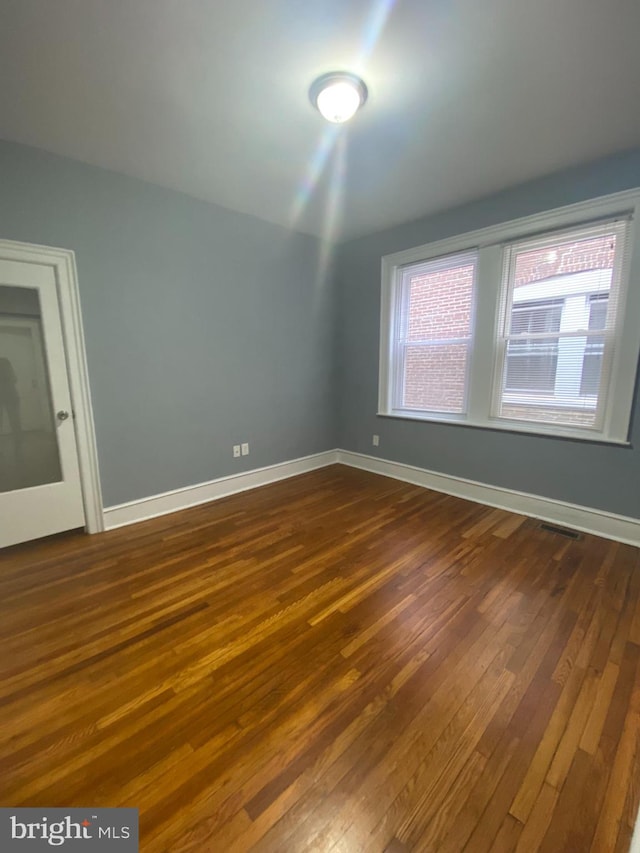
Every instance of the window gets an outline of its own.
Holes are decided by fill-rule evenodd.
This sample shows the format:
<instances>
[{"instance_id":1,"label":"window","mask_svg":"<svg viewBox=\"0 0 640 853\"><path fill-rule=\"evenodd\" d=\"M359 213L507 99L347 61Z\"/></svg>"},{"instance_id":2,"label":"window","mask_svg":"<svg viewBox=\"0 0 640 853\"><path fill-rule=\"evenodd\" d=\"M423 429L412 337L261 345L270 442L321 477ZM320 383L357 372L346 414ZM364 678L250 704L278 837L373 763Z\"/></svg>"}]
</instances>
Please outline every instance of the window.
<instances>
[{"instance_id":1,"label":"window","mask_svg":"<svg viewBox=\"0 0 640 853\"><path fill-rule=\"evenodd\" d=\"M401 409L447 413L461 413L465 411L467 377L472 325L472 301L476 259L475 252L412 266L403 271L398 293L399 302L396 362L398 375L395 385L395 408Z\"/></svg>"},{"instance_id":2,"label":"window","mask_svg":"<svg viewBox=\"0 0 640 853\"><path fill-rule=\"evenodd\" d=\"M631 226L638 195L622 194L628 206L616 210L620 196L496 227L383 258L383 301L381 343L379 414L464 423L469 425L626 442L640 341L639 324L629 319L640 314L640 275L630 276ZM581 213L588 225L574 225Z\"/></svg>"},{"instance_id":3,"label":"window","mask_svg":"<svg viewBox=\"0 0 640 853\"><path fill-rule=\"evenodd\" d=\"M604 350L604 335L594 335L586 343L582 366L580 392L583 395L598 395ZM588 327L589 331L600 330L605 330L608 299L608 295L596 295L589 298L589 312Z\"/></svg>"},{"instance_id":4,"label":"window","mask_svg":"<svg viewBox=\"0 0 640 853\"><path fill-rule=\"evenodd\" d=\"M627 223L622 220L505 246L501 326L497 343L497 367L501 380L492 414L498 418L598 429L604 413L607 389L601 381L606 352L611 362L615 348L615 334L606 335L608 318L613 331L620 276L614 274L624 253ZM540 300L532 305L531 298Z\"/></svg>"},{"instance_id":5,"label":"window","mask_svg":"<svg viewBox=\"0 0 640 853\"><path fill-rule=\"evenodd\" d=\"M553 391L557 367L558 353L557 341L550 335L560 330L563 303L554 299L535 303L516 303L513 307L511 317L511 331L513 336L508 345L505 384L505 391L531 394ZM536 337L530 338L526 337L527 332L536 335L546 333L549 337L545 339Z\"/></svg>"}]
</instances>

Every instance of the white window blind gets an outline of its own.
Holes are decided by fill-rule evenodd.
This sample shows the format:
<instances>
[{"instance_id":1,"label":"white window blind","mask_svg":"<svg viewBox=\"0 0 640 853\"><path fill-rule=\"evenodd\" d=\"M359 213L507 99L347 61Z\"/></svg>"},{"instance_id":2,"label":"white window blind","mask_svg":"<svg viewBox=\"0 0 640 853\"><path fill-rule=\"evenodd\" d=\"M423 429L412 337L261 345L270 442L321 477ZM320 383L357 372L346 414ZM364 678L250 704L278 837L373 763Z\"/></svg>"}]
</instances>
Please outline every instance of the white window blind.
<instances>
[{"instance_id":1,"label":"white window blind","mask_svg":"<svg viewBox=\"0 0 640 853\"><path fill-rule=\"evenodd\" d=\"M628 221L614 221L508 244L505 248L501 308L496 349L496 367L492 416L509 420L553 424L588 430L601 430L606 409L607 381L615 355L621 275L627 247Z\"/></svg>"},{"instance_id":2,"label":"white window blind","mask_svg":"<svg viewBox=\"0 0 640 853\"><path fill-rule=\"evenodd\" d=\"M396 290L396 330L392 355L393 387L393 409L399 411L414 411L438 413L445 416L465 413L466 409L468 374L473 327L473 307L477 257L476 250L405 266L398 271L398 286Z\"/></svg>"}]
</instances>

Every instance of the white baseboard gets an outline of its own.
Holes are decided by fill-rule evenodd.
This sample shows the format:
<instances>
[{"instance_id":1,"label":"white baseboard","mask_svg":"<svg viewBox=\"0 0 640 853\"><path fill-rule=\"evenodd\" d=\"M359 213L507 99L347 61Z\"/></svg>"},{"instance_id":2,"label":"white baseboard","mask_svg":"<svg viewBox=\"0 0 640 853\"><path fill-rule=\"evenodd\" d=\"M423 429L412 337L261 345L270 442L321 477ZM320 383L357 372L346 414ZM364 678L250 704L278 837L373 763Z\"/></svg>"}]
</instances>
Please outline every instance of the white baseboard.
<instances>
[{"instance_id":1,"label":"white baseboard","mask_svg":"<svg viewBox=\"0 0 640 853\"><path fill-rule=\"evenodd\" d=\"M332 450L278 464L224 477L208 482L106 508L104 512L105 528L112 529L188 508L337 463L376 473L464 499L528 516L640 547L640 520L540 496L489 485L363 454L342 450Z\"/></svg>"},{"instance_id":2,"label":"white baseboard","mask_svg":"<svg viewBox=\"0 0 640 853\"><path fill-rule=\"evenodd\" d=\"M338 450L337 461L343 464L418 485L433 490L479 503L532 517L584 532L640 547L640 520L566 502L485 484L359 453Z\"/></svg>"},{"instance_id":3,"label":"white baseboard","mask_svg":"<svg viewBox=\"0 0 640 853\"><path fill-rule=\"evenodd\" d=\"M223 477L204 483L109 507L104 510L105 529L109 530L160 516L215 500L220 498L304 473L336 463L338 454L336 449L269 466Z\"/></svg>"}]
</instances>

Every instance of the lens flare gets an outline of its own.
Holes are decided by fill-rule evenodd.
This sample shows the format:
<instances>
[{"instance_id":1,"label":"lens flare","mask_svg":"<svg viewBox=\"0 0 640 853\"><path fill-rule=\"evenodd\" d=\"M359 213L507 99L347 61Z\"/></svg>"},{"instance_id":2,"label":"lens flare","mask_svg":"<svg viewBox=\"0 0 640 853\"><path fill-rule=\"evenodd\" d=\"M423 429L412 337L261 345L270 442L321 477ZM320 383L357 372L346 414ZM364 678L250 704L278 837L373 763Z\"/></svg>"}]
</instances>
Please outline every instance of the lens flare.
<instances>
[{"instance_id":1,"label":"lens flare","mask_svg":"<svg viewBox=\"0 0 640 853\"><path fill-rule=\"evenodd\" d=\"M298 222L319 182L327 163L334 148L339 131L339 125L328 125L324 127L312 157L306 174L300 183L294 201L291 218L292 228Z\"/></svg>"},{"instance_id":2,"label":"lens flare","mask_svg":"<svg viewBox=\"0 0 640 853\"><path fill-rule=\"evenodd\" d=\"M377 0L373 7L363 34L363 40L361 50L355 67L360 72L364 64L373 52L386 25L393 8L396 4L397 0Z\"/></svg>"},{"instance_id":3,"label":"lens flare","mask_svg":"<svg viewBox=\"0 0 640 853\"><path fill-rule=\"evenodd\" d=\"M326 206L320 245L319 259L316 284L320 288L327 280L333 256L333 248L340 229L343 206L347 157L347 136L341 135L337 141L332 159L326 202Z\"/></svg>"},{"instance_id":4,"label":"lens flare","mask_svg":"<svg viewBox=\"0 0 640 853\"><path fill-rule=\"evenodd\" d=\"M336 142L341 131L340 124L331 124L323 129L304 176L299 183L293 203L290 220L292 228L296 227L329 164L337 157ZM359 74L363 74L366 63L371 56L382 34L397 0L377 0L373 4L364 27L361 45L354 62L354 70ZM331 228L325 227L323 233L335 232L335 223L337 219L337 205L341 204L344 190L346 149L340 155L340 163L332 163L333 168L327 191L327 216L332 219ZM335 183L339 174L343 185L337 190Z\"/></svg>"}]
</instances>

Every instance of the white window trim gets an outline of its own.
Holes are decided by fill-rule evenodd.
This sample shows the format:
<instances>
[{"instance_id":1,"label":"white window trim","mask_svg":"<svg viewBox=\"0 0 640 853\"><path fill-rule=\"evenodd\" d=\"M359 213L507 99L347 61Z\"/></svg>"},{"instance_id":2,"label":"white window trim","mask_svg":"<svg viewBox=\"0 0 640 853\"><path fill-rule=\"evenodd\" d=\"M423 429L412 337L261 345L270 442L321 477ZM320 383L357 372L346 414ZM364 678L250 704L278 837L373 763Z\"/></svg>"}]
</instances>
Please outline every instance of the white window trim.
<instances>
[{"instance_id":1,"label":"white window trim","mask_svg":"<svg viewBox=\"0 0 640 853\"><path fill-rule=\"evenodd\" d=\"M640 344L640 242L635 234L640 213L640 187L469 232L384 256L381 267L382 277L378 416L462 425L488 429L544 435L615 444L628 444L628 432ZM548 231L579 227L617 216L631 218L629 233L628 269L622 271L620 302L625 309L618 311L617 346L608 390L610 402L603 428L598 430L576 429L566 426L510 421L489 416L494 366L493 348L499 320L503 243L529 239ZM485 289L476 303L478 329L473 346L467 416L450 416L411 410L394 410L392 402L392 383L390 373L395 317L394 293L396 279L404 266L475 249L486 250L479 255L478 280L491 281L492 293Z\"/></svg>"}]
</instances>

